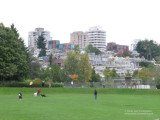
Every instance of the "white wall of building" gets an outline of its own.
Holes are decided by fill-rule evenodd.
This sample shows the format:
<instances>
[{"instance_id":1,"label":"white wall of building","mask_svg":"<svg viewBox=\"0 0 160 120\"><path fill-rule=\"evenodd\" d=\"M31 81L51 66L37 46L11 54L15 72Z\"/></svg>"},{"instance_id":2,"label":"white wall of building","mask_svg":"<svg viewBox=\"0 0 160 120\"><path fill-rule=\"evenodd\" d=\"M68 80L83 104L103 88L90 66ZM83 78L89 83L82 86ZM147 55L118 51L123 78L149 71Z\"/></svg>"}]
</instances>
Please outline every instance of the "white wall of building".
<instances>
[{"instance_id":1,"label":"white wall of building","mask_svg":"<svg viewBox=\"0 0 160 120\"><path fill-rule=\"evenodd\" d=\"M106 48L106 32L105 31L100 29L101 28L96 27L92 27L92 29L91 27L87 33L88 35L88 40L89 44L90 44L94 45L92 46L98 48L100 51L105 52Z\"/></svg>"}]
</instances>

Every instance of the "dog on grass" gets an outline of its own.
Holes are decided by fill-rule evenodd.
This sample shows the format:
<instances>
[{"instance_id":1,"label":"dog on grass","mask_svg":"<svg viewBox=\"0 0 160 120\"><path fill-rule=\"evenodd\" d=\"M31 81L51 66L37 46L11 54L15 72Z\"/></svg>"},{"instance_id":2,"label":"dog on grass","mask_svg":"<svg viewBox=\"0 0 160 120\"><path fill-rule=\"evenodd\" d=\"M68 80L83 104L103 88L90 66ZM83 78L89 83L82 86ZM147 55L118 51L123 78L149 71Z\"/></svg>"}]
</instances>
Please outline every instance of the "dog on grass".
<instances>
[{"instance_id":1,"label":"dog on grass","mask_svg":"<svg viewBox=\"0 0 160 120\"><path fill-rule=\"evenodd\" d=\"M46 95L42 94L40 95L43 97L48 97Z\"/></svg>"}]
</instances>

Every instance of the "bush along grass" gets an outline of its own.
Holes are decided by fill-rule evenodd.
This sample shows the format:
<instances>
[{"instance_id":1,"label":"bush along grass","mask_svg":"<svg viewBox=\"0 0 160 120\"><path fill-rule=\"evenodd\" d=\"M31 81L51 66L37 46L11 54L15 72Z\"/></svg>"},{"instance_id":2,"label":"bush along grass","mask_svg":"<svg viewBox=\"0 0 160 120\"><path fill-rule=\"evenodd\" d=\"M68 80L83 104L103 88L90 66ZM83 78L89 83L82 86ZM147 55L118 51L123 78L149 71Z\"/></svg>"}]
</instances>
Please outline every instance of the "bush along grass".
<instances>
[{"instance_id":1,"label":"bush along grass","mask_svg":"<svg viewBox=\"0 0 160 120\"><path fill-rule=\"evenodd\" d=\"M159 84L155 86L158 88L156 89L160 89L160 84Z\"/></svg>"},{"instance_id":2,"label":"bush along grass","mask_svg":"<svg viewBox=\"0 0 160 120\"><path fill-rule=\"evenodd\" d=\"M0 82L0 87L31 87L28 82L22 82L13 81L9 82ZM64 87L64 84L60 83L51 83L51 86L54 87ZM33 83L32 87L42 87L42 84L38 82L34 82L36 83ZM45 82L44 87L49 87L49 85L50 84L46 83Z\"/></svg>"}]
</instances>

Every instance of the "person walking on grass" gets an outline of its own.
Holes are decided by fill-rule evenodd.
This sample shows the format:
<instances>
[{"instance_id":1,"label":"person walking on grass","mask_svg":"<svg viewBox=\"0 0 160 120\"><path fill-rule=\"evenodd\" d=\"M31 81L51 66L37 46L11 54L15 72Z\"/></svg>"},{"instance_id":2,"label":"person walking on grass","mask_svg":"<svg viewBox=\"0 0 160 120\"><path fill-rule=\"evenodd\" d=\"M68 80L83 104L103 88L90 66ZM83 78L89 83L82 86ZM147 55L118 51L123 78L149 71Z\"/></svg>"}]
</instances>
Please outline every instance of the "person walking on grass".
<instances>
[{"instance_id":1,"label":"person walking on grass","mask_svg":"<svg viewBox=\"0 0 160 120\"><path fill-rule=\"evenodd\" d=\"M97 99L97 92L96 88L94 92L95 98L96 101Z\"/></svg>"},{"instance_id":2,"label":"person walking on grass","mask_svg":"<svg viewBox=\"0 0 160 120\"><path fill-rule=\"evenodd\" d=\"M51 88L51 82L49 82L49 88Z\"/></svg>"},{"instance_id":3,"label":"person walking on grass","mask_svg":"<svg viewBox=\"0 0 160 120\"><path fill-rule=\"evenodd\" d=\"M19 101L23 100L22 99L22 94L23 93L19 92Z\"/></svg>"}]
</instances>

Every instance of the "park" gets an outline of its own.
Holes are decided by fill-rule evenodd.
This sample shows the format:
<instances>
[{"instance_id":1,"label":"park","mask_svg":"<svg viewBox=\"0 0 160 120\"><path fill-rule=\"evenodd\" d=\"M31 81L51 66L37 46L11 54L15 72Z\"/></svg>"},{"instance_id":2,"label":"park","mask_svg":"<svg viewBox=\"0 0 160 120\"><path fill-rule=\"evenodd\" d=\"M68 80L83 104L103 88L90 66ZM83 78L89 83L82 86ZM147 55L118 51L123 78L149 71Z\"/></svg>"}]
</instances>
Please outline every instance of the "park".
<instances>
[{"instance_id":1,"label":"park","mask_svg":"<svg viewBox=\"0 0 160 120\"><path fill-rule=\"evenodd\" d=\"M83 52L80 49L79 45L75 45L73 49L69 51L64 51L64 55L61 50L54 49L52 50L53 54L47 54L46 47L46 41L42 33L36 39L36 47L39 53L36 52L26 47L18 32L13 23L10 27L6 27L0 22L0 92L0 120L160 120L160 90L160 46L152 40L148 40L146 39L138 42L136 49L140 54L139 56L133 56L129 51L125 51L120 57L119 54L110 56L110 52L102 52L92 45L87 45ZM39 56L35 57L32 53L35 53ZM94 59L96 55L98 59Z\"/></svg>"},{"instance_id":2,"label":"park","mask_svg":"<svg viewBox=\"0 0 160 120\"><path fill-rule=\"evenodd\" d=\"M58 120L154 120L160 118L160 107L159 109L160 104L159 99L160 101L160 93L158 89L127 89L105 88L96 88L98 93L97 100L94 99L94 92L95 88L41 88L41 92L48 97L34 96L33 93L39 88L16 88L0 87L0 119L3 120L53 120L51 119ZM18 99L18 92L22 92L23 97L21 102Z\"/></svg>"}]
</instances>

